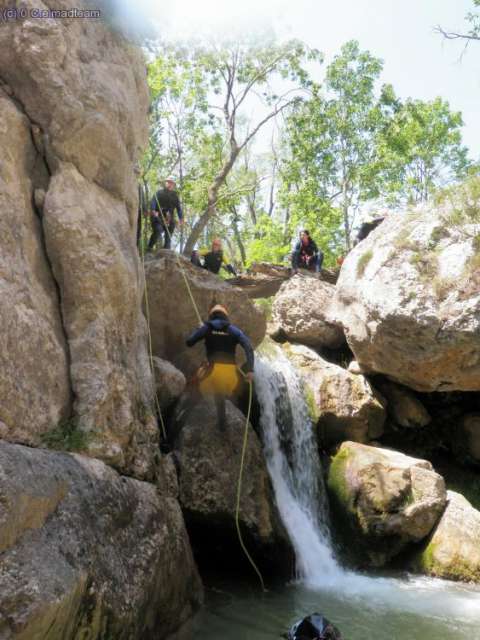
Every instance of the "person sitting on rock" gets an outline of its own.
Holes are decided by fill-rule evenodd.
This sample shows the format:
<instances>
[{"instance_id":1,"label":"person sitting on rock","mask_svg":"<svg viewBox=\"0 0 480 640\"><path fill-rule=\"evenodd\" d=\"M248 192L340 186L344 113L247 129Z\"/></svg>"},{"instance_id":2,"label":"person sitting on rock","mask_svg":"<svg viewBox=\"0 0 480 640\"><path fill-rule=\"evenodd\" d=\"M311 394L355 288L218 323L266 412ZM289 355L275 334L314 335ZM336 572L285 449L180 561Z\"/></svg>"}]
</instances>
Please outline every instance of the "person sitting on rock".
<instances>
[{"instance_id":1,"label":"person sitting on rock","mask_svg":"<svg viewBox=\"0 0 480 640\"><path fill-rule=\"evenodd\" d=\"M223 251L221 239L215 238L212 243L211 249L204 249L192 252L191 261L194 265L205 268L207 270L217 275L222 267L223 268L235 277L237 274L233 266L228 261Z\"/></svg>"},{"instance_id":2,"label":"person sitting on rock","mask_svg":"<svg viewBox=\"0 0 480 640\"><path fill-rule=\"evenodd\" d=\"M172 236L176 225L175 221L174 212L176 209L178 215L179 225L183 225L183 214L178 194L175 188L175 181L174 177L170 176L165 180L165 187L157 191L150 204L150 216L152 228L152 233L148 245L148 251L152 250L162 233L164 234L164 249L170 249Z\"/></svg>"},{"instance_id":3,"label":"person sitting on rock","mask_svg":"<svg viewBox=\"0 0 480 640\"><path fill-rule=\"evenodd\" d=\"M226 415L225 399L235 395L240 390L241 382L235 359L235 353L238 343L243 349L246 355L245 378L250 384L253 380L254 352L249 339L239 328L230 322L227 309L219 303L210 308L208 319L203 325L192 333L186 341L187 347L192 347L202 339L205 343L207 361L197 372L195 381L202 396L214 396L216 405L219 428L224 431Z\"/></svg>"},{"instance_id":4,"label":"person sitting on rock","mask_svg":"<svg viewBox=\"0 0 480 640\"><path fill-rule=\"evenodd\" d=\"M299 268L307 269L318 273L321 269L323 261L323 252L319 250L316 244L311 237L308 230L304 230L300 232L300 238L296 245L292 254L292 269L294 274L297 273Z\"/></svg>"}]
</instances>

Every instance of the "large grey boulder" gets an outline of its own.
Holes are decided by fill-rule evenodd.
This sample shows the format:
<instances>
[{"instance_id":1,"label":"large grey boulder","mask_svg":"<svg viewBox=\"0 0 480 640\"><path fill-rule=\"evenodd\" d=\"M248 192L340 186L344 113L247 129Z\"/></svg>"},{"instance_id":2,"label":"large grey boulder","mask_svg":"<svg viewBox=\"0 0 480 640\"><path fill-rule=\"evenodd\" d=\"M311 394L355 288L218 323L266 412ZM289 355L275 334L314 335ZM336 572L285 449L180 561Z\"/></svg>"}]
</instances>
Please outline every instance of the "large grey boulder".
<instances>
[{"instance_id":1,"label":"large grey boulder","mask_svg":"<svg viewBox=\"0 0 480 640\"><path fill-rule=\"evenodd\" d=\"M346 440L366 443L381 436L386 416L385 402L381 395L374 389L363 375L352 373L334 364L328 362L311 349L301 345L283 345L285 353L300 373L305 384L305 394L314 420L317 424L318 436L322 446L330 446Z\"/></svg>"},{"instance_id":2,"label":"large grey boulder","mask_svg":"<svg viewBox=\"0 0 480 640\"><path fill-rule=\"evenodd\" d=\"M329 312L330 305L335 293L335 286L315 278L298 274L286 281L280 288L274 299L272 309L272 321L276 332L280 332L290 341L304 344L316 348L326 347L331 348L338 348L344 344L345 338L341 327L334 323L330 317Z\"/></svg>"},{"instance_id":3,"label":"large grey boulder","mask_svg":"<svg viewBox=\"0 0 480 640\"><path fill-rule=\"evenodd\" d=\"M4 339L0 347L0 359L4 376L0 419L5 426L1 435L22 443L39 444L40 435L57 428L65 418L71 418L71 401L73 397L73 420L85 436L85 452L102 459L125 472L143 478L154 477L154 450L157 434L153 413L153 383L147 355L146 326L141 309L143 280L135 244L137 193L134 166L146 144L148 133L148 92L143 54L112 29L106 20L34 18L30 12L93 8L84 0L39 1L27 0L22 6L27 18L3 21L0 31L0 111L0 141L4 150L0 183L1 252L12 265L2 272L0 290Z\"/></svg>"},{"instance_id":4,"label":"large grey boulder","mask_svg":"<svg viewBox=\"0 0 480 640\"><path fill-rule=\"evenodd\" d=\"M446 508L438 524L424 549L415 558L413 564L415 568L429 575L455 580L480 582L480 512L474 508L462 495L452 491L447 491L448 500Z\"/></svg>"},{"instance_id":5,"label":"large grey boulder","mask_svg":"<svg viewBox=\"0 0 480 640\"><path fill-rule=\"evenodd\" d=\"M167 490L161 495L153 485L121 476L100 461L87 457L28 448L2 442L0 446L0 489L2 497L0 516L0 549L2 556L0 567L0 636L5 640L36 638L61 638L65 640L112 638L164 638L190 616L202 601L202 589L177 501Z\"/></svg>"},{"instance_id":6,"label":"large grey boulder","mask_svg":"<svg viewBox=\"0 0 480 640\"><path fill-rule=\"evenodd\" d=\"M474 212L476 181L471 182L448 195L453 204L440 203L405 213L393 214L349 253L342 267L337 285L334 316L344 327L348 343L360 365L367 370L385 374L393 380L419 391L480 390L480 274L478 266L478 242L480 223Z\"/></svg>"},{"instance_id":7,"label":"large grey boulder","mask_svg":"<svg viewBox=\"0 0 480 640\"><path fill-rule=\"evenodd\" d=\"M42 235L41 223L32 204L35 171L38 167L38 155L32 141L29 121L7 95L0 90L0 145L2 152L0 172L0 323L2 328L0 338L0 409L1 437L33 445L40 445L40 436L57 425L71 413L71 399L67 341L63 330L57 288L49 266Z\"/></svg>"},{"instance_id":8,"label":"large grey boulder","mask_svg":"<svg viewBox=\"0 0 480 640\"><path fill-rule=\"evenodd\" d=\"M152 257L145 260L146 281L150 322L154 355L169 361L189 377L205 359L205 351L203 342L189 349L185 343L186 338L200 325L185 280L186 279L202 320L207 320L209 310L213 303L223 304L228 308L231 322L239 326L250 339L254 347L262 341L266 331L266 322L264 314L248 297L243 291L224 282L217 276L205 270L192 265L189 260L169 250L160 250ZM240 363L244 361L243 350L239 347L237 351Z\"/></svg>"},{"instance_id":9,"label":"large grey boulder","mask_svg":"<svg viewBox=\"0 0 480 640\"><path fill-rule=\"evenodd\" d=\"M227 400L226 426L224 431L220 431L213 401L203 400L186 414L179 413L178 434L175 444L175 454L178 466L179 488L179 499L183 509L194 548L212 548L216 545L245 562L239 545L235 522L237 493L246 417ZM270 568L277 564L276 570L285 569L285 554L290 561L290 546L275 505L273 492L258 436L249 424L248 441L244 463L239 515L239 524L248 547L259 563L267 564Z\"/></svg>"},{"instance_id":10,"label":"large grey boulder","mask_svg":"<svg viewBox=\"0 0 480 640\"><path fill-rule=\"evenodd\" d=\"M428 536L439 519L446 505L446 490L443 478L435 472L428 461L416 459L395 451L345 441L332 460L328 476L328 487L332 500L332 504L338 516L345 524L351 535L355 537L357 551L363 561L375 566L382 566L401 551L410 543L421 541Z\"/></svg>"}]
</instances>

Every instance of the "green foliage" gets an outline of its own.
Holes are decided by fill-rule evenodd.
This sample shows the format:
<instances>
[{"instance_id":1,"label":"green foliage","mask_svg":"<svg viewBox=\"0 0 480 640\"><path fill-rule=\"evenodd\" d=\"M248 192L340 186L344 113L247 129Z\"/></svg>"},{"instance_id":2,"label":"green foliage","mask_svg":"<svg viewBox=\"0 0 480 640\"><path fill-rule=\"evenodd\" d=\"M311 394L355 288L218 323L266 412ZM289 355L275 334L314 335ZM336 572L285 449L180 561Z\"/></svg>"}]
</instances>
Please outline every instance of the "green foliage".
<instances>
[{"instance_id":1,"label":"green foliage","mask_svg":"<svg viewBox=\"0 0 480 640\"><path fill-rule=\"evenodd\" d=\"M55 427L41 435L41 441L47 448L56 450L69 451L80 451L86 449L88 444L89 439L88 434L80 429L76 420L71 418L62 421Z\"/></svg>"},{"instance_id":2,"label":"green foliage","mask_svg":"<svg viewBox=\"0 0 480 640\"><path fill-rule=\"evenodd\" d=\"M373 256L373 251L369 249L360 257L357 263L356 272L357 270L357 275L359 278L362 277L365 271L366 267L372 258Z\"/></svg>"},{"instance_id":3,"label":"green foliage","mask_svg":"<svg viewBox=\"0 0 480 640\"><path fill-rule=\"evenodd\" d=\"M434 201L437 208L445 205L441 214L441 218L444 224L449 228L454 228L466 231L465 225L476 225L480 224L480 176L476 175L469 178L460 184L453 185L438 192L435 197ZM479 233L474 231L475 236Z\"/></svg>"},{"instance_id":4,"label":"green foliage","mask_svg":"<svg viewBox=\"0 0 480 640\"><path fill-rule=\"evenodd\" d=\"M320 53L295 40L280 43L270 38L259 39L248 34L240 41L208 43L196 42L185 46L163 45L148 66L148 78L152 97L149 147L142 163L142 180L150 196L167 174L176 174L185 214L185 225L175 234L174 241L180 240L180 249L191 250L194 245L209 246L213 238L219 236L234 264L245 266L256 260L288 264L289 253L300 229L307 228L325 255L324 265L331 268L350 245L351 236L362 207L385 204L401 205L426 199L441 185L461 179L475 170L461 141L462 117L440 98L428 102L398 99L391 84L379 85L384 62L352 41L346 43L328 66L323 87L313 82L307 69L323 61ZM478 221L479 184L473 177L463 202L457 192L444 192L439 198L458 200L456 207L450 207L445 226L464 224L466 216ZM257 155L250 144L266 121L282 112L287 115L280 145L272 143L272 153ZM251 102L256 102L263 116L255 118Z\"/></svg>"},{"instance_id":5,"label":"green foliage","mask_svg":"<svg viewBox=\"0 0 480 640\"><path fill-rule=\"evenodd\" d=\"M265 261L277 264L287 263L290 249L290 244L285 243L284 229L281 223L265 214L260 217L260 219L254 229L255 235L249 243L247 249L248 263Z\"/></svg>"},{"instance_id":6,"label":"green foliage","mask_svg":"<svg viewBox=\"0 0 480 640\"><path fill-rule=\"evenodd\" d=\"M430 102L408 99L403 104L399 104L378 138L378 156L385 196L388 202L395 204L425 201L432 195L435 189L446 183L466 177L471 166L467 153L467 148L462 145L461 140L462 117L460 113L451 111L448 103L439 97Z\"/></svg>"},{"instance_id":7,"label":"green foliage","mask_svg":"<svg viewBox=\"0 0 480 640\"><path fill-rule=\"evenodd\" d=\"M335 209L342 222L342 230L337 226L329 229L337 235L337 246L342 239L349 248L354 212L361 203L378 195L375 180L378 170L375 165L375 138L384 118L384 111L390 110L391 91L384 101L376 96L375 87L383 65L382 61L366 51L361 51L357 41L350 41L343 46L341 52L327 68L325 93L321 93L318 86L313 87L311 98L298 105L287 122L286 141L290 156L284 161L282 169L284 200L298 210L323 212Z\"/></svg>"}]
</instances>

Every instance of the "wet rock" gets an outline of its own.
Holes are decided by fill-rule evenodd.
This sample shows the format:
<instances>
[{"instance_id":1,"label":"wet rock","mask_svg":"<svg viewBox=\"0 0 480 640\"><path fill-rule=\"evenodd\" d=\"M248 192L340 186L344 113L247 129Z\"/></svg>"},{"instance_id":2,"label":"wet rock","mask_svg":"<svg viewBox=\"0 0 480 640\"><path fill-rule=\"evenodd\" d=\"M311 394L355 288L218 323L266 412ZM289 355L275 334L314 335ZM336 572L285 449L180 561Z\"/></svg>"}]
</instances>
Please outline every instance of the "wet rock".
<instances>
[{"instance_id":1,"label":"wet rock","mask_svg":"<svg viewBox=\"0 0 480 640\"><path fill-rule=\"evenodd\" d=\"M473 182L459 188L460 195L451 195L452 205L442 204L422 208L412 212L391 215L363 241L349 253L342 267L336 290L334 317L343 325L348 343L360 365L368 370L384 374L395 381L419 391L480 390L480 280L478 276L478 250L475 244L480 228L469 212L469 203L474 199Z\"/></svg>"},{"instance_id":2,"label":"wet rock","mask_svg":"<svg viewBox=\"0 0 480 640\"><path fill-rule=\"evenodd\" d=\"M325 347L338 349L345 341L342 329L331 320L329 314L329 307L335 291L334 286L317 279L301 275L296 275L283 284L275 297L272 308L272 322L285 336L289 341L298 342L316 348Z\"/></svg>"},{"instance_id":3,"label":"wet rock","mask_svg":"<svg viewBox=\"0 0 480 640\"><path fill-rule=\"evenodd\" d=\"M2 499L0 514L0 532L2 559L0 570L0 608L2 612L1 634L4 639L48 637L69 640L81 637L104 638L107 629L110 636L120 639L143 638L164 638L190 616L202 601L202 588L192 556L181 512L175 499L167 495L161 496L153 485L121 476L98 460L76 455L48 452L0 442L0 488Z\"/></svg>"},{"instance_id":4,"label":"wet rock","mask_svg":"<svg viewBox=\"0 0 480 640\"><path fill-rule=\"evenodd\" d=\"M480 512L474 508L462 495L452 491L447 492L448 499L446 508L427 545L417 556L413 562L413 566L427 575L455 580L480 582L480 550L478 542L480 538Z\"/></svg>"},{"instance_id":5,"label":"wet rock","mask_svg":"<svg viewBox=\"0 0 480 640\"><path fill-rule=\"evenodd\" d=\"M345 441L332 461L328 476L328 486L334 508L358 547L357 551L363 561L374 566L383 566L409 544L421 541L429 535L444 510L446 502L446 490L443 478L435 472L428 461L412 458L395 451Z\"/></svg>"},{"instance_id":6,"label":"wet rock","mask_svg":"<svg viewBox=\"0 0 480 640\"><path fill-rule=\"evenodd\" d=\"M312 350L300 345L285 345L283 350L301 374L306 386L307 401L311 409L313 419L317 422L318 435L321 445L329 447L345 440L350 440L365 443L382 435L386 414L384 400L378 392L373 389L365 377L361 375L355 375L336 365L328 362Z\"/></svg>"},{"instance_id":7,"label":"wet rock","mask_svg":"<svg viewBox=\"0 0 480 640\"><path fill-rule=\"evenodd\" d=\"M228 555L235 557L245 567L245 559L239 546L235 523L237 491L246 417L228 401L225 431L220 430L213 401L203 400L185 415L180 415L177 427L182 427L175 443L175 454L178 466L180 500L194 549L201 555L205 553L225 556L224 562L228 563ZM275 506L273 492L259 439L250 426L242 479L239 518L241 528L249 549L254 554L256 561L276 571L285 571L286 556L290 562L290 546Z\"/></svg>"},{"instance_id":8,"label":"wet rock","mask_svg":"<svg viewBox=\"0 0 480 640\"><path fill-rule=\"evenodd\" d=\"M196 305L202 318L207 319L209 310L213 303L225 304L229 310L231 322L240 327L250 339L253 346L257 346L265 336L266 328L265 316L241 290L227 284L215 275L193 265L185 258L169 250L159 250L153 258L146 259L145 266L149 301L150 323L154 354L159 357L168 360L189 377L205 359L205 352L203 341L191 349L186 346L185 340L199 324L193 305L184 281L184 274L187 279ZM239 362L245 361L243 350L238 346L237 351Z\"/></svg>"}]
</instances>

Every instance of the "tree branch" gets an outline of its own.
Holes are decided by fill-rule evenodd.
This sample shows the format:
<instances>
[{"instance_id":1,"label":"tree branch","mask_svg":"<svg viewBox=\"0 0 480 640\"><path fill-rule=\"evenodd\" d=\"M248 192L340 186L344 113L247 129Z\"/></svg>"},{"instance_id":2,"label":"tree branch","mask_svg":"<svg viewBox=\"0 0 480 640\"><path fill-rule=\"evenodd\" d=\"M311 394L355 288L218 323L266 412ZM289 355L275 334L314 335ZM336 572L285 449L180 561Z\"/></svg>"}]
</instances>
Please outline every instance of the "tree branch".
<instances>
[{"instance_id":1,"label":"tree branch","mask_svg":"<svg viewBox=\"0 0 480 640\"><path fill-rule=\"evenodd\" d=\"M480 36L475 35L471 34L462 34L454 32L449 32L445 31L442 27L438 26L434 30L441 34L444 38L452 40L457 39L475 40L478 41L480 40Z\"/></svg>"}]
</instances>

